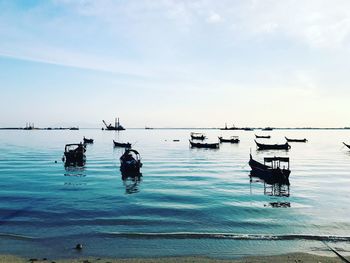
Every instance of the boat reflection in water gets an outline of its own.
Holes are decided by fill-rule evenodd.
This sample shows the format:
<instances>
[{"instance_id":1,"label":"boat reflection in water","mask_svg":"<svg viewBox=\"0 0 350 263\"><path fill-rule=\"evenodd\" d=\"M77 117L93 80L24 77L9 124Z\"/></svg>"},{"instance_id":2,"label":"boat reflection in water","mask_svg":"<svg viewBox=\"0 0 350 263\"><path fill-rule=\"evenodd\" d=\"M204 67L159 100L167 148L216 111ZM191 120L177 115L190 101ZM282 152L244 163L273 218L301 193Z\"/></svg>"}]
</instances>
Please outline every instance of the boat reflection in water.
<instances>
[{"instance_id":1,"label":"boat reflection in water","mask_svg":"<svg viewBox=\"0 0 350 263\"><path fill-rule=\"evenodd\" d=\"M86 175L84 173L85 169L84 167L76 166L65 166L65 171L64 176L79 177L85 177Z\"/></svg>"},{"instance_id":2,"label":"boat reflection in water","mask_svg":"<svg viewBox=\"0 0 350 263\"><path fill-rule=\"evenodd\" d=\"M122 177L123 183L125 187L125 193L127 194L131 194L138 193L140 190L140 184L142 181L142 175L143 174L139 173L133 176L129 174L125 175L122 174Z\"/></svg>"}]
</instances>

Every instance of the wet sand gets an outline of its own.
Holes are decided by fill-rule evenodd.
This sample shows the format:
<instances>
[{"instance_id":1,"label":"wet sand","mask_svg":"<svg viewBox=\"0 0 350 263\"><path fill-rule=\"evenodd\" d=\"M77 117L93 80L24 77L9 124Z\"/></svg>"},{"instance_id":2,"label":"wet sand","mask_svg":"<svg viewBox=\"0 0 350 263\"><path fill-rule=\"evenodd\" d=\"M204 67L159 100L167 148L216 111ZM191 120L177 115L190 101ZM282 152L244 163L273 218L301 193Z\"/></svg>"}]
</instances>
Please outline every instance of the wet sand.
<instances>
[{"instance_id":1,"label":"wet sand","mask_svg":"<svg viewBox=\"0 0 350 263\"><path fill-rule=\"evenodd\" d=\"M229 260L214 259L205 257L179 257L157 258L143 258L121 259L97 258L64 259L60 260L59 259L31 258L23 258L11 255L0 255L0 263L22 263L26 262L47 263L94 263L159 263L164 262L173 263L177 262L190 263L259 263L257 262L266 263L278 263L282 262L291 263L327 263L340 263L344 262L338 257L334 257L320 256L311 254L301 253L295 253L291 254L272 256L246 257L241 259Z\"/></svg>"}]
</instances>

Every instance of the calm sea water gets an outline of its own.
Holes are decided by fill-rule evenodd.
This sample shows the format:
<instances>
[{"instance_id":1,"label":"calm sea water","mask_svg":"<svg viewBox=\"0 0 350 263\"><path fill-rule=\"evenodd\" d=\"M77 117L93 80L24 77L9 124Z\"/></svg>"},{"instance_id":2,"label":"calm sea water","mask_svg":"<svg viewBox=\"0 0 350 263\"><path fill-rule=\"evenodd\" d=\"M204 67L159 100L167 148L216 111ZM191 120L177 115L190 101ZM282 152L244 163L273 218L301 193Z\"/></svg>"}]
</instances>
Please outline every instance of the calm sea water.
<instances>
[{"instance_id":1,"label":"calm sea water","mask_svg":"<svg viewBox=\"0 0 350 263\"><path fill-rule=\"evenodd\" d=\"M125 257L154 256L198 255L226 258L256 254L276 254L299 251L327 252L326 243L345 253L350 249L350 173L350 151L342 146L342 141L350 141L349 130L276 130L269 132L260 132L204 130L210 141L216 141L218 136L239 135L241 144L221 144L220 150L190 149L188 141L190 130L128 130L121 132L82 129L78 131L0 131L0 253L13 253L26 256L65 257L88 255ZM262 182L250 181L248 164L250 150L257 161L266 156L290 156L291 168L289 196L271 196ZM119 168L119 160L122 150L113 147L112 139L132 142L141 154L143 163L141 181L122 180ZM80 142L83 136L94 138L96 143L87 146L87 162L84 169L65 169L61 160L65 144ZM255 151L254 134L271 134L272 140L260 140L273 143L284 142L284 136L295 138L309 138L309 143L292 143L291 151ZM85 248L79 252L73 249L76 243L82 243ZM181 142L172 142L177 138Z\"/></svg>"}]
</instances>

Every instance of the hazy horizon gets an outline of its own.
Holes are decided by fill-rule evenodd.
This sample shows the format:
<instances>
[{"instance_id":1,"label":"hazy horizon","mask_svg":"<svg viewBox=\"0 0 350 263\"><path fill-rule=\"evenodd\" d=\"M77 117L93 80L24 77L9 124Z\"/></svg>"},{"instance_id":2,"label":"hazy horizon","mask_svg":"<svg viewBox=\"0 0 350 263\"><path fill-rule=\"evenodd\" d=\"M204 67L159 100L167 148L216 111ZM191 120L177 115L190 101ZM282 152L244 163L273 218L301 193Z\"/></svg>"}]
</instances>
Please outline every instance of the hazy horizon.
<instances>
[{"instance_id":1,"label":"hazy horizon","mask_svg":"<svg viewBox=\"0 0 350 263\"><path fill-rule=\"evenodd\" d=\"M162 0L156 1L124 1L102 0L98 1L50 0L10 1L0 0L0 69L1 105L0 127L23 127L29 121L40 127L54 126L61 123L65 126L81 126L102 127L102 120L111 123L118 116L125 127L222 127L228 125L262 127L350 127L348 99L350 93L348 71L350 67L350 2L345 0L271 1L224 1L216 2L211 0L183 1Z\"/></svg>"}]
</instances>

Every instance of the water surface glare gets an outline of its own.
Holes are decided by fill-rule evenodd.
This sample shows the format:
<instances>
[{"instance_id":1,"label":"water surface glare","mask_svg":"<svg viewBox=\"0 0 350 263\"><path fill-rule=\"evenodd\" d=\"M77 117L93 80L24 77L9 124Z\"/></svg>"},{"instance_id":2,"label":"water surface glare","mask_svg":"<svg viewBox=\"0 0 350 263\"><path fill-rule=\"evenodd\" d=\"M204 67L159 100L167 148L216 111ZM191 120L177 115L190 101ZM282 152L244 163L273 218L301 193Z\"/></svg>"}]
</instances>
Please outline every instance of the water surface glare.
<instances>
[{"instance_id":1,"label":"water surface glare","mask_svg":"<svg viewBox=\"0 0 350 263\"><path fill-rule=\"evenodd\" d=\"M217 141L217 136L238 135L242 141L238 144L221 144L219 150L191 149L188 141L191 130L143 130L131 129L121 132L82 129L78 131L14 131L0 130L0 252L53 257L64 257L85 255L126 257L145 256L203 255L224 258L255 254L276 254L298 251L328 251L324 242L335 243L346 253L350 248L350 212L349 208L350 188L350 151L341 145L343 141L350 143L350 130L278 130L263 132L204 130L209 142ZM265 189L263 183L256 180L250 181L248 161L250 150L256 159L261 161L266 156L289 156L291 161L291 168L289 196L274 196L269 194L270 188ZM119 169L119 158L124 150L113 147L113 140L133 143L142 156L142 177L140 181L129 179L123 181ZM81 142L83 137L95 138L95 143L87 146L85 167L81 169L65 169L61 160L65 144ZM253 134L270 134L272 138L259 140L268 143L285 143L284 135L291 138L307 138L309 143L291 143L292 147L290 151L256 151ZM73 249L76 243L84 243L84 249L79 253Z\"/></svg>"}]
</instances>

